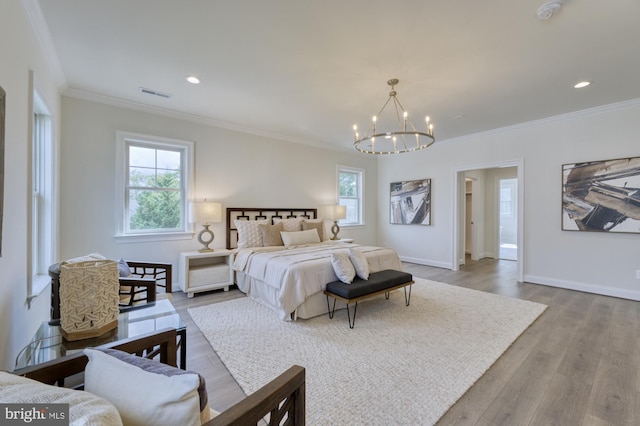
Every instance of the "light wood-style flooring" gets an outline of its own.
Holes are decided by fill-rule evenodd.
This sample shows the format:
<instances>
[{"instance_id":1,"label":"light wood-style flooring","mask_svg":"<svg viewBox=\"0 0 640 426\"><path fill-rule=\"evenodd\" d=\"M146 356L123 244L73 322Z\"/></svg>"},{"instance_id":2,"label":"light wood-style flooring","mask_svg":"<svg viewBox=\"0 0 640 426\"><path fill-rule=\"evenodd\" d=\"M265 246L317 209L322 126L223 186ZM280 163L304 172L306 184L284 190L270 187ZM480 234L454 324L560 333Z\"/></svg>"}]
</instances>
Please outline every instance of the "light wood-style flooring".
<instances>
[{"instance_id":1,"label":"light wood-style flooring","mask_svg":"<svg viewBox=\"0 0 640 426\"><path fill-rule=\"evenodd\" d=\"M415 276L478 290L534 301L548 305L548 309L520 337L488 371L449 411L437 424L446 425L640 425L640 303L632 301L525 283L516 283L516 262L484 259L479 261L469 261L459 272L406 263L403 268ZM206 379L212 408L222 411L243 398L244 394L188 315L188 308L244 296L237 290L227 292L219 291L200 294L190 299L180 292L171 294L174 304L187 324L188 346L187 367L202 374Z\"/></svg>"}]
</instances>

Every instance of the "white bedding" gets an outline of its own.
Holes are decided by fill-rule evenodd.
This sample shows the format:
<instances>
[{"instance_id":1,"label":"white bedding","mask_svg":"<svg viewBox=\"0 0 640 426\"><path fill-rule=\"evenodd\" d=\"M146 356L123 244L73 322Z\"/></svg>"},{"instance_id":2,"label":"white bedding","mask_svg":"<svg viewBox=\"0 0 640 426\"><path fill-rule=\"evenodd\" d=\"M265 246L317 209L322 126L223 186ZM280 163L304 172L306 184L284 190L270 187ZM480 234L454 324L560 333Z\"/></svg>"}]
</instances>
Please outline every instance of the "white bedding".
<instances>
[{"instance_id":1,"label":"white bedding","mask_svg":"<svg viewBox=\"0 0 640 426\"><path fill-rule=\"evenodd\" d=\"M300 308L310 298L318 299L317 295L322 293L327 283L338 280L330 260L331 254L337 250L347 252L349 248L359 248L367 259L371 272L387 269L401 270L401 262L395 250L381 247L361 246L352 243L334 242L322 242L324 243L281 247L259 247L239 249L236 254L233 266L234 270L240 273L236 282L240 290L275 310L282 319L287 319ZM324 313L314 309L306 315L318 315Z\"/></svg>"}]
</instances>

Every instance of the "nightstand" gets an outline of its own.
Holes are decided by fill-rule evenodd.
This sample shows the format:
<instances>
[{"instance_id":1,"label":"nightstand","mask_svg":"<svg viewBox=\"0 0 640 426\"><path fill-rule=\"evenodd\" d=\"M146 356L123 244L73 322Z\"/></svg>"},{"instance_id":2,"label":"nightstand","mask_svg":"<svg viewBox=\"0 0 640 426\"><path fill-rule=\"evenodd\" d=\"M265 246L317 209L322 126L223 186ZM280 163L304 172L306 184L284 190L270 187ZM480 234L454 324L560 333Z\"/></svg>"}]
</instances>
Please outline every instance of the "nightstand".
<instances>
[{"instance_id":1,"label":"nightstand","mask_svg":"<svg viewBox=\"0 0 640 426\"><path fill-rule=\"evenodd\" d=\"M178 268L179 270L179 286L191 299L196 292L206 291L223 288L228 291L230 285L233 285L232 255L233 251L222 249L218 249L211 252L200 252L196 251L180 253Z\"/></svg>"}]
</instances>

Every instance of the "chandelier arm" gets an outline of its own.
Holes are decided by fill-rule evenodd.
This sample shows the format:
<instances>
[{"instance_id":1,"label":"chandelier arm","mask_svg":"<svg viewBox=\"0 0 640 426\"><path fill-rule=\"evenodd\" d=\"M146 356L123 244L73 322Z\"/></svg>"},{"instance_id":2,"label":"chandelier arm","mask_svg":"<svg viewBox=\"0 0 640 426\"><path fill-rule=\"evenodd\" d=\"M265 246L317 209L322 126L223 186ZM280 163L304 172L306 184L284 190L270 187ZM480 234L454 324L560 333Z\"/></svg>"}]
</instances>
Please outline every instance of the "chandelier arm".
<instances>
[{"instance_id":1,"label":"chandelier arm","mask_svg":"<svg viewBox=\"0 0 640 426\"><path fill-rule=\"evenodd\" d=\"M398 127L402 129L403 127L403 119L400 115L400 111L404 112L404 108L403 110L402 106L396 97L394 95L393 100L394 98L394 104L398 126Z\"/></svg>"},{"instance_id":2,"label":"chandelier arm","mask_svg":"<svg viewBox=\"0 0 640 426\"><path fill-rule=\"evenodd\" d=\"M388 104L390 100L391 100L393 96L389 96L389 97L386 101L382 107L379 111L377 115L378 117L381 116L382 113Z\"/></svg>"}]
</instances>

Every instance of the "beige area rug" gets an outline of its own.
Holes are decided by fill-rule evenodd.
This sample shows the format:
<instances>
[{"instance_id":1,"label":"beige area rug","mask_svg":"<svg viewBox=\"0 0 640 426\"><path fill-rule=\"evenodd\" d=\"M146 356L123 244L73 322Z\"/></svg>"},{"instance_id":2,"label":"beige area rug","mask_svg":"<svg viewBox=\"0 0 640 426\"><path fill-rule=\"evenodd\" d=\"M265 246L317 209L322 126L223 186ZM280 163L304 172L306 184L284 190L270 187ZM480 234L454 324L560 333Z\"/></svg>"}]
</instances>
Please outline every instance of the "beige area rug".
<instances>
[{"instance_id":1,"label":"beige area rug","mask_svg":"<svg viewBox=\"0 0 640 426\"><path fill-rule=\"evenodd\" d=\"M405 306L403 290L393 292L389 300L382 298L359 303L355 328L349 330L346 310L337 311L332 321L326 316L292 322L281 321L275 313L249 298L241 298L188 310L190 314L245 393L250 394L295 363L306 368L306 417L308 425L433 425L489 368L533 321L546 309L545 305L491 294L416 278L409 307Z\"/></svg>"}]
</instances>

